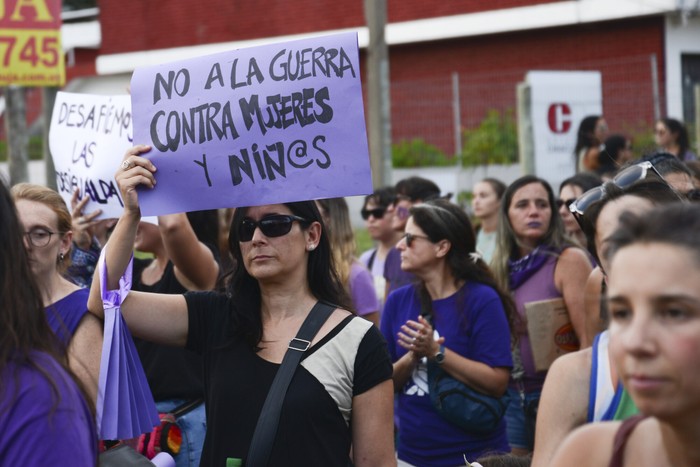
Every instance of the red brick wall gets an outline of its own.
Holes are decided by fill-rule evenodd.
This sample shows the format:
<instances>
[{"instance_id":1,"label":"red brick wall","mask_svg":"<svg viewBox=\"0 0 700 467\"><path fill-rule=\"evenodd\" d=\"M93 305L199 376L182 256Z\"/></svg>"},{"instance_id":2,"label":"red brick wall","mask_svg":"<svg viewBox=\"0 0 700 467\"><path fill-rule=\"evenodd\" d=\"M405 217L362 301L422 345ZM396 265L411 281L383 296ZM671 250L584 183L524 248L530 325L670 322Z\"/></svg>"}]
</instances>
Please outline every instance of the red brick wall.
<instances>
[{"instance_id":1,"label":"red brick wall","mask_svg":"<svg viewBox=\"0 0 700 467\"><path fill-rule=\"evenodd\" d=\"M446 0L438 1L422 0L387 0L388 6L388 17L390 22L398 22L419 19L495 10L528 6L540 4L555 3L560 0Z\"/></svg>"},{"instance_id":2,"label":"red brick wall","mask_svg":"<svg viewBox=\"0 0 700 467\"><path fill-rule=\"evenodd\" d=\"M219 42L338 29L366 25L363 0L270 0L266 1L242 0L212 0L208 2L197 2L190 0L165 0L161 1L127 0L103 0L99 3L103 42L102 53L106 54ZM460 0L438 1L414 0L387 0L388 17L390 22L395 22L555 2L557 0Z\"/></svg>"},{"instance_id":3,"label":"red brick wall","mask_svg":"<svg viewBox=\"0 0 700 467\"><path fill-rule=\"evenodd\" d=\"M641 19L485 36L448 41L393 47L390 53L392 128L393 142L420 137L452 154L454 145L451 74L459 72L461 117L463 129L477 126L489 109L516 109L516 83L523 81L527 70L598 70L602 72L603 86L603 110L612 131L620 131L642 124L650 124L653 119L653 101L649 55L656 54L660 82L664 83L663 62L663 17L650 17ZM665 102L663 86L660 101Z\"/></svg>"}]
</instances>

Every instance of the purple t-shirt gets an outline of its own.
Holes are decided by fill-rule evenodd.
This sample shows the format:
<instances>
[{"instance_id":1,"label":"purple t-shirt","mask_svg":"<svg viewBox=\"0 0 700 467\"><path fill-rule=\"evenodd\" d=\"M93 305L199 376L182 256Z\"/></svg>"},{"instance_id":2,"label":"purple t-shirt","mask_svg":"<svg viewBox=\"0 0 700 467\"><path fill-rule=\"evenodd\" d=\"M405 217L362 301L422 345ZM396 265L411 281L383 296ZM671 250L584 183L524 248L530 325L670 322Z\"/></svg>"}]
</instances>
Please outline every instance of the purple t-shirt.
<instances>
[{"instance_id":1,"label":"purple t-shirt","mask_svg":"<svg viewBox=\"0 0 700 467\"><path fill-rule=\"evenodd\" d=\"M453 467L464 464L464 454L470 462L488 452L509 452L504 419L494 432L483 436L475 436L448 422L437 413L431 404L427 379L427 363L421 362L416 367L406 384L398 393L399 439L398 458L415 466ZM445 338L445 347L462 356L495 367L513 367L510 346L510 332L501 299L493 288L477 283L467 283L456 293L449 297L433 301L433 320L436 333ZM397 344L397 333L407 320L417 320L421 310L420 300L414 286L406 286L395 291L388 297L381 320L381 330L387 342L388 349L393 363L408 352Z\"/></svg>"},{"instance_id":2,"label":"purple t-shirt","mask_svg":"<svg viewBox=\"0 0 700 467\"><path fill-rule=\"evenodd\" d=\"M4 387L0 397L0 466L61 466L72 467L95 466L97 461L97 438L95 425L87 404L75 383L61 367L49 356L35 351L32 356L34 363L47 373L57 388L60 396L56 395L50 382L44 374L32 366L10 362L0 376Z\"/></svg>"},{"instance_id":3,"label":"purple t-shirt","mask_svg":"<svg viewBox=\"0 0 700 467\"><path fill-rule=\"evenodd\" d=\"M357 315L362 316L370 313L379 311L379 304L374 286L374 280L367 268L357 261L354 261L351 266L349 281L350 285L350 291L353 304Z\"/></svg>"},{"instance_id":4,"label":"purple t-shirt","mask_svg":"<svg viewBox=\"0 0 700 467\"><path fill-rule=\"evenodd\" d=\"M89 289L86 288L75 291L66 296L45 308L47 318L49 325L58 338L62 342L67 346L78 326L80 322L87 312L87 303L89 295Z\"/></svg>"}]
</instances>

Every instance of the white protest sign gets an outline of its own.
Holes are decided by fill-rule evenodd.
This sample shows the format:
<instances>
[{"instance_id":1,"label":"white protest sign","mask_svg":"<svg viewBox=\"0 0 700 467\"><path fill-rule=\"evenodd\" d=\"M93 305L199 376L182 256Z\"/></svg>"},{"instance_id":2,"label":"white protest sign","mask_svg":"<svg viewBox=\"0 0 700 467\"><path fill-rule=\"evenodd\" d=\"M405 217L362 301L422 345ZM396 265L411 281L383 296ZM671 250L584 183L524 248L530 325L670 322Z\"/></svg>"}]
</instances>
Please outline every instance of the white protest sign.
<instances>
[{"instance_id":1,"label":"white protest sign","mask_svg":"<svg viewBox=\"0 0 700 467\"><path fill-rule=\"evenodd\" d=\"M576 172L574 150L576 143L578 127L583 118L589 115L602 115L602 82L601 73L596 71L531 71L526 74L526 82L530 87L530 111L534 148L534 170L536 175L549 181L556 191L560 182L572 175Z\"/></svg>"},{"instance_id":2,"label":"white protest sign","mask_svg":"<svg viewBox=\"0 0 700 467\"><path fill-rule=\"evenodd\" d=\"M88 196L90 199L84 209L84 213L91 213L98 209L103 210L98 219L117 218L122 214L123 205L114 176L127 149L133 145L132 119L130 99L129 95L107 96L58 92L52 115L49 137L49 143L55 168L58 191L69 207L74 190L78 189L80 198Z\"/></svg>"}]
</instances>

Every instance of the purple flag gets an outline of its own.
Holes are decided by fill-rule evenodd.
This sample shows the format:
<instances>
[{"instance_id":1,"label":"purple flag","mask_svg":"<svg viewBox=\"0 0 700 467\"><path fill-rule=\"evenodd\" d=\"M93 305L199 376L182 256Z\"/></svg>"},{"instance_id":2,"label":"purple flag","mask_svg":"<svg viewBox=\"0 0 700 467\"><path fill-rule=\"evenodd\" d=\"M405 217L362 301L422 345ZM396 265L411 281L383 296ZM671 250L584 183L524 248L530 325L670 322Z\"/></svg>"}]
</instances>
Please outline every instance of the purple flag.
<instances>
[{"instance_id":1,"label":"purple flag","mask_svg":"<svg viewBox=\"0 0 700 467\"><path fill-rule=\"evenodd\" d=\"M104 337L99 379L98 395L96 408L98 435L100 439L124 439L133 438L150 431L160 422L154 400L132 338L120 312L120 305L129 293L131 287L133 256L124 275L120 278L118 290L107 290L107 270L105 258L106 247L101 253L98 263L101 293L104 307Z\"/></svg>"}]
</instances>

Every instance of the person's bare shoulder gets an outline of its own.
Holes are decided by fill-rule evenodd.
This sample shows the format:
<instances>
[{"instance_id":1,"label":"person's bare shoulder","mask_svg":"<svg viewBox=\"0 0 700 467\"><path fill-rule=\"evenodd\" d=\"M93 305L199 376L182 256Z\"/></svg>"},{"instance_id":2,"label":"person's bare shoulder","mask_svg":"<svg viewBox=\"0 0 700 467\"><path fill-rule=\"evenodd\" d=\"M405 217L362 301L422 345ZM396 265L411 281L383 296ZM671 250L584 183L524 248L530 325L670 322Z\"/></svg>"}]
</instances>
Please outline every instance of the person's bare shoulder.
<instances>
[{"instance_id":1,"label":"person's bare shoulder","mask_svg":"<svg viewBox=\"0 0 700 467\"><path fill-rule=\"evenodd\" d=\"M572 432L564 441L556 452L550 466L555 467L568 467L572 466L583 467L596 467L608 465L613 452L613 441L621 422L603 422L584 425Z\"/></svg>"}]
</instances>

